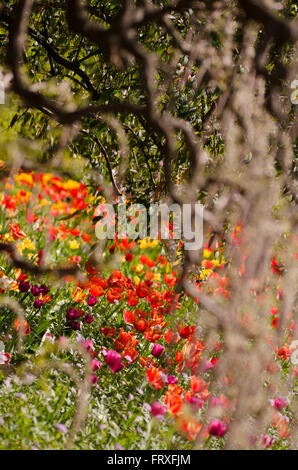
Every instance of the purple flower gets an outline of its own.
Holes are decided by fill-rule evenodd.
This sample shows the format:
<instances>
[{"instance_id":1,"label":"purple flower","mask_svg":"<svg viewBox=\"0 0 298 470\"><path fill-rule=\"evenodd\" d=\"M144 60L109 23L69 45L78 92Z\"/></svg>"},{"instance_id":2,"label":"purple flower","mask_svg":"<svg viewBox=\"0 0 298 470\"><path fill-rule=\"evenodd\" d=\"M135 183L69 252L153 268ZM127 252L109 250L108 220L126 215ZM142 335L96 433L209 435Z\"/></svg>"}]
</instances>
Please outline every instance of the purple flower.
<instances>
[{"instance_id":1,"label":"purple flower","mask_svg":"<svg viewBox=\"0 0 298 470\"><path fill-rule=\"evenodd\" d=\"M19 288L20 292L23 292L24 293L29 291L30 287L30 282L22 280L21 280L19 284Z\"/></svg>"},{"instance_id":2,"label":"purple flower","mask_svg":"<svg viewBox=\"0 0 298 470\"><path fill-rule=\"evenodd\" d=\"M80 323L75 321L71 321L71 324L70 325L73 330L79 330L80 328Z\"/></svg>"},{"instance_id":3,"label":"purple flower","mask_svg":"<svg viewBox=\"0 0 298 470\"><path fill-rule=\"evenodd\" d=\"M152 350L152 354L154 357L159 358L163 353L165 349L166 348L158 343L155 343L153 348Z\"/></svg>"},{"instance_id":4,"label":"purple flower","mask_svg":"<svg viewBox=\"0 0 298 470\"><path fill-rule=\"evenodd\" d=\"M91 295L90 295L87 300L87 304L91 307L93 307L98 301L99 300L95 297Z\"/></svg>"},{"instance_id":5,"label":"purple flower","mask_svg":"<svg viewBox=\"0 0 298 470\"><path fill-rule=\"evenodd\" d=\"M155 417L159 417L163 416L166 412L166 410L165 408L160 402L156 401L152 403L151 410L151 415Z\"/></svg>"},{"instance_id":6,"label":"purple flower","mask_svg":"<svg viewBox=\"0 0 298 470\"><path fill-rule=\"evenodd\" d=\"M55 425L58 430L63 434L66 434L68 431L66 426L60 423L58 423Z\"/></svg>"},{"instance_id":7,"label":"purple flower","mask_svg":"<svg viewBox=\"0 0 298 470\"><path fill-rule=\"evenodd\" d=\"M43 304L42 300L38 298L36 299L35 300L33 304L34 307L38 309L41 308L41 307Z\"/></svg>"},{"instance_id":8,"label":"purple flower","mask_svg":"<svg viewBox=\"0 0 298 470\"><path fill-rule=\"evenodd\" d=\"M91 323L95 320L94 319L90 314L87 314L84 319L84 323L90 324Z\"/></svg>"},{"instance_id":9,"label":"purple flower","mask_svg":"<svg viewBox=\"0 0 298 470\"><path fill-rule=\"evenodd\" d=\"M16 393L15 396L20 398L25 401L27 398L25 394L21 393Z\"/></svg>"},{"instance_id":10,"label":"purple flower","mask_svg":"<svg viewBox=\"0 0 298 470\"><path fill-rule=\"evenodd\" d=\"M33 296L38 296L40 293L40 288L36 285L35 285L31 287L31 292Z\"/></svg>"},{"instance_id":11,"label":"purple flower","mask_svg":"<svg viewBox=\"0 0 298 470\"><path fill-rule=\"evenodd\" d=\"M140 406L144 406L144 407L147 411L151 412L151 405L150 404L145 402L146 403L142 403L144 404Z\"/></svg>"},{"instance_id":12,"label":"purple flower","mask_svg":"<svg viewBox=\"0 0 298 470\"><path fill-rule=\"evenodd\" d=\"M118 450L124 450L124 447L121 445L117 443L115 445L115 449Z\"/></svg>"},{"instance_id":13,"label":"purple flower","mask_svg":"<svg viewBox=\"0 0 298 470\"><path fill-rule=\"evenodd\" d=\"M71 308L67 310L66 316L67 320L71 321L76 320L81 316L79 311L73 308Z\"/></svg>"},{"instance_id":14,"label":"purple flower","mask_svg":"<svg viewBox=\"0 0 298 470\"><path fill-rule=\"evenodd\" d=\"M208 430L210 435L215 436L222 437L227 431L227 426L223 421L215 419L212 419L209 425L209 426Z\"/></svg>"},{"instance_id":15,"label":"purple flower","mask_svg":"<svg viewBox=\"0 0 298 470\"><path fill-rule=\"evenodd\" d=\"M42 284L39 288L40 293L43 295L47 295L50 291L50 289L44 284Z\"/></svg>"},{"instance_id":16,"label":"purple flower","mask_svg":"<svg viewBox=\"0 0 298 470\"><path fill-rule=\"evenodd\" d=\"M113 350L109 350L106 355L105 358L105 360L111 371L115 373L121 370L124 366L123 362L122 364L121 361L121 355L115 351Z\"/></svg>"}]
</instances>

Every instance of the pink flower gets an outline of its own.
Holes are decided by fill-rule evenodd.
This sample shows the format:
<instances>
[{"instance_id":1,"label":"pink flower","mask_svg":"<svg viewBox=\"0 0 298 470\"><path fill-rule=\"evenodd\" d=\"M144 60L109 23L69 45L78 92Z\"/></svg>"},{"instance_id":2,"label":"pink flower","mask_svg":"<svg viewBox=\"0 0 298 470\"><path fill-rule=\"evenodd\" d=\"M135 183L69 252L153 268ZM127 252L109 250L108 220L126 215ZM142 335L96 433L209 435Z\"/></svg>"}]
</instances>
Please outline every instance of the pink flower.
<instances>
[{"instance_id":1,"label":"pink flower","mask_svg":"<svg viewBox=\"0 0 298 470\"><path fill-rule=\"evenodd\" d=\"M158 343L155 343L153 348L152 350L152 354L154 357L159 358L163 353L165 349L166 348Z\"/></svg>"},{"instance_id":2,"label":"pink flower","mask_svg":"<svg viewBox=\"0 0 298 470\"><path fill-rule=\"evenodd\" d=\"M87 339L82 342L81 341L81 346L83 346L88 352L92 352L93 350L94 344L93 346L93 341L91 339Z\"/></svg>"},{"instance_id":3,"label":"pink flower","mask_svg":"<svg viewBox=\"0 0 298 470\"><path fill-rule=\"evenodd\" d=\"M276 397L273 403L274 407L278 410L280 411L284 408L288 406L288 400L281 397Z\"/></svg>"},{"instance_id":4,"label":"pink flower","mask_svg":"<svg viewBox=\"0 0 298 470\"><path fill-rule=\"evenodd\" d=\"M94 386L98 381L98 377L96 375L92 374L91 375L91 382Z\"/></svg>"},{"instance_id":5,"label":"pink flower","mask_svg":"<svg viewBox=\"0 0 298 470\"><path fill-rule=\"evenodd\" d=\"M204 404L204 400L200 398L193 396L192 396L189 401L189 403L193 405L196 409L198 409L202 408Z\"/></svg>"},{"instance_id":6,"label":"pink flower","mask_svg":"<svg viewBox=\"0 0 298 470\"><path fill-rule=\"evenodd\" d=\"M106 355L105 358L105 360L111 371L115 373L121 370L124 366L123 362L122 364L121 361L121 355L117 352L113 350L109 350Z\"/></svg>"},{"instance_id":7,"label":"pink flower","mask_svg":"<svg viewBox=\"0 0 298 470\"><path fill-rule=\"evenodd\" d=\"M152 403L151 410L151 415L155 417L159 417L163 416L166 412L166 410L165 408L160 402L156 401Z\"/></svg>"},{"instance_id":8,"label":"pink flower","mask_svg":"<svg viewBox=\"0 0 298 470\"><path fill-rule=\"evenodd\" d=\"M48 332L46 332L44 336L44 339L42 339L50 342L50 343L54 344L55 340L55 337Z\"/></svg>"},{"instance_id":9,"label":"pink flower","mask_svg":"<svg viewBox=\"0 0 298 470\"><path fill-rule=\"evenodd\" d=\"M60 335L58 342L58 344L59 348L64 349L62 348L67 348L67 347L69 344L69 339L65 337L61 336Z\"/></svg>"},{"instance_id":10,"label":"pink flower","mask_svg":"<svg viewBox=\"0 0 298 470\"><path fill-rule=\"evenodd\" d=\"M176 384L178 383L178 379L173 375L169 375L171 376L168 376L167 381L168 384Z\"/></svg>"},{"instance_id":11,"label":"pink flower","mask_svg":"<svg viewBox=\"0 0 298 470\"><path fill-rule=\"evenodd\" d=\"M210 435L215 436L222 437L227 431L227 426L223 421L215 419L212 419L209 425L209 426L208 430Z\"/></svg>"},{"instance_id":12,"label":"pink flower","mask_svg":"<svg viewBox=\"0 0 298 470\"><path fill-rule=\"evenodd\" d=\"M87 300L87 304L91 307L93 307L98 301L99 300L95 297L91 295L90 295Z\"/></svg>"},{"instance_id":13,"label":"pink flower","mask_svg":"<svg viewBox=\"0 0 298 470\"><path fill-rule=\"evenodd\" d=\"M213 406L224 406L224 403L220 398L212 396L214 397L211 398L210 405Z\"/></svg>"},{"instance_id":14,"label":"pink flower","mask_svg":"<svg viewBox=\"0 0 298 470\"><path fill-rule=\"evenodd\" d=\"M272 436L267 435L263 435L261 440L262 444L265 448L269 448L274 444L275 440L276 439Z\"/></svg>"},{"instance_id":15,"label":"pink flower","mask_svg":"<svg viewBox=\"0 0 298 470\"><path fill-rule=\"evenodd\" d=\"M207 372L206 371L213 368L214 366L214 364L210 361L205 360L203 366L203 372Z\"/></svg>"},{"instance_id":16,"label":"pink flower","mask_svg":"<svg viewBox=\"0 0 298 470\"><path fill-rule=\"evenodd\" d=\"M95 359L92 359L91 362L91 368L93 372L94 370L94 372L98 370L102 365L103 364L99 361Z\"/></svg>"},{"instance_id":17,"label":"pink flower","mask_svg":"<svg viewBox=\"0 0 298 470\"><path fill-rule=\"evenodd\" d=\"M273 316L278 314L278 309L273 307L271 307L270 312L272 316L273 314Z\"/></svg>"}]
</instances>

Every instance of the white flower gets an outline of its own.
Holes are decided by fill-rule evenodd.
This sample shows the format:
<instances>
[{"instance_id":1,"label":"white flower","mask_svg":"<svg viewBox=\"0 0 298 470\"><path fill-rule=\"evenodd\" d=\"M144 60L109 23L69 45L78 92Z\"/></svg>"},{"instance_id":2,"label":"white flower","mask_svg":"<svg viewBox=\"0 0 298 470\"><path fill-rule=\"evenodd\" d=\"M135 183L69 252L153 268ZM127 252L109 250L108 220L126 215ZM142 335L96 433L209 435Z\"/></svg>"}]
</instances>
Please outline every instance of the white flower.
<instances>
[{"instance_id":1,"label":"white flower","mask_svg":"<svg viewBox=\"0 0 298 470\"><path fill-rule=\"evenodd\" d=\"M0 353L0 365L7 364L10 362L11 356L9 353L1 352Z\"/></svg>"},{"instance_id":2,"label":"white flower","mask_svg":"<svg viewBox=\"0 0 298 470\"><path fill-rule=\"evenodd\" d=\"M1 279L0 277L0 289L2 289L6 290L11 287L12 281L6 277L2 277Z\"/></svg>"}]
</instances>

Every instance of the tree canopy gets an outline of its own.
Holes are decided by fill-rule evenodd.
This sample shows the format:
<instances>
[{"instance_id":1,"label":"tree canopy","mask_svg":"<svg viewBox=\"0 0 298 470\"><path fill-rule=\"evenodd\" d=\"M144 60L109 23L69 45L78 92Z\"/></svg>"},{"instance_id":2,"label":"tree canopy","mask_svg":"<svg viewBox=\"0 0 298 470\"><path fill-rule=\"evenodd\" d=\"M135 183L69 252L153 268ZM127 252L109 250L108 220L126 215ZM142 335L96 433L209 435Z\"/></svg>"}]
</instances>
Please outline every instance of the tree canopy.
<instances>
[{"instance_id":1,"label":"tree canopy","mask_svg":"<svg viewBox=\"0 0 298 470\"><path fill-rule=\"evenodd\" d=\"M271 387L292 395L298 370L290 363L291 343L297 336L297 324L294 320L296 270L295 261L297 149L297 1L249 0L89 0L8 0L0 5L0 70L6 103L0 105L0 163L1 187L0 237L1 271L9 286L0 311L0 333L13 367L32 363L31 375L41 376L45 365L38 360L39 343L48 339L43 354L58 375L57 408L63 408L70 385L65 378L58 381L61 372L70 378L83 398L63 419L71 428L69 436L61 423L57 442L50 432L41 445L86 447L89 435L91 448L120 445L128 449L135 437L129 426L140 424L139 446L175 447L245 448L249 441L248 420L254 418L261 448L275 445L264 429L269 421L276 448L295 447L296 407L272 419L266 414L270 379L263 376L279 361L288 385L273 376ZM153 203L204 205L204 245L198 250L185 250L185 233L179 241L141 240L140 244L115 236L115 240L99 243L95 236L95 223L102 219L97 209L107 202L116 207L121 197L147 207ZM148 416L138 415L138 404L128 405L136 383L142 388L144 375L151 386L145 393L153 417L166 414L158 400L163 400L173 419L150 434ZM91 426L83 424L91 383L101 365L92 363L100 353L117 379L105 372L90 400ZM89 363L85 382L66 361L74 351ZM76 337L81 321L88 329L97 308L101 315L84 335L90 335L91 346ZM210 423L215 398L219 393L227 416ZM110 416L115 428L109 437L103 426L101 437L93 437L99 421L106 426L105 416ZM122 367L129 371L122 399L118 394ZM125 401L127 426L123 433L117 410ZM167 346L166 358L154 364L148 350L154 342L154 356L158 361ZM182 398L200 414L196 420L187 406L182 414ZM45 423L54 416L35 403ZM164 396L162 373L170 380ZM7 320L9 309L14 312L14 326ZM291 417L292 433L282 426ZM206 369L200 359L201 351L206 351ZM3 430L7 446L14 440ZM184 439L175 435L173 421ZM0 396L7 397L5 386L0 389ZM218 374L212 370L219 358ZM193 211L188 224L195 223ZM176 386L176 372L182 381ZM287 407L277 404L276 411ZM40 316L33 311L42 308ZM20 433L26 436L26 425Z\"/></svg>"}]
</instances>

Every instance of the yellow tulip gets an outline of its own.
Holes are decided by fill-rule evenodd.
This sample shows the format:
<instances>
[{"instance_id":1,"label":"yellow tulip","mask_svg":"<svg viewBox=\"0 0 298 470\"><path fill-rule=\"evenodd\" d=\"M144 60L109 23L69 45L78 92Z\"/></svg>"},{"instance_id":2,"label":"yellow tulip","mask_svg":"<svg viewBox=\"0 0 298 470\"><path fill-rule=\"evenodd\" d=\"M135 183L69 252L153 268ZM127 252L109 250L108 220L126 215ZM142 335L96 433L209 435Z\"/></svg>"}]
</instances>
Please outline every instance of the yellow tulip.
<instances>
[{"instance_id":1,"label":"yellow tulip","mask_svg":"<svg viewBox=\"0 0 298 470\"><path fill-rule=\"evenodd\" d=\"M79 248L80 245L79 244L77 241L78 240L73 240L69 241L69 246L71 250L75 250Z\"/></svg>"},{"instance_id":2,"label":"yellow tulip","mask_svg":"<svg viewBox=\"0 0 298 470\"><path fill-rule=\"evenodd\" d=\"M135 269L136 273L140 274L141 272L142 274L143 269L143 265L139 264L136 266L136 271Z\"/></svg>"}]
</instances>

